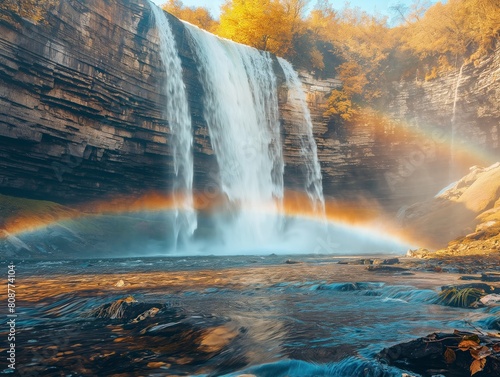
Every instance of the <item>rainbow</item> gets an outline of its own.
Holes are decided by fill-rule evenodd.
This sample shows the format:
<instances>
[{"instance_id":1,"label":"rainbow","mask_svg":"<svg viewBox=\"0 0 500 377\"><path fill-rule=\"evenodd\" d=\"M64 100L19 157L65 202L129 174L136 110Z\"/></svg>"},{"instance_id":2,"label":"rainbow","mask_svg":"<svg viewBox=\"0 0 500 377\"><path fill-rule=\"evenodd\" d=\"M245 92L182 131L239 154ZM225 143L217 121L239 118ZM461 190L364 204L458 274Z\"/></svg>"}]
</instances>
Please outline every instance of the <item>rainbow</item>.
<instances>
[{"instance_id":1,"label":"rainbow","mask_svg":"<svg viewBox=\"0 0 500 377\"><path fill-rule=\"evenodd\" d=\"M363 233L370 232L378 232L406 244L416 244L413 240L398 229L397 224L392 223L389 218L375 200L362 199L355 201L326 200L324 213L313 206L306 194L294 191L286 191L283 201L274 206L266 205L256 208L244 208L242 210L282 214L287 217L300 218L312 221L325 222L350 228ZM49 226L69 220L102 215L125 215L134 213L172 211L176 208L175 203L181 202L177 196L153 192L137 197L121 196L108 200L92 201L73 208L69 208L57 205L51 208L50 216L31 215L28 211L19 216L15 215L5 220L3 228L7 231L7 235L19 235L23 233L41 230ZM195 193L194 198L195 209L200 213L213 213L224 211L226 201L223 195L206 197L204 193Z\"/></svg>"}]
</instances>

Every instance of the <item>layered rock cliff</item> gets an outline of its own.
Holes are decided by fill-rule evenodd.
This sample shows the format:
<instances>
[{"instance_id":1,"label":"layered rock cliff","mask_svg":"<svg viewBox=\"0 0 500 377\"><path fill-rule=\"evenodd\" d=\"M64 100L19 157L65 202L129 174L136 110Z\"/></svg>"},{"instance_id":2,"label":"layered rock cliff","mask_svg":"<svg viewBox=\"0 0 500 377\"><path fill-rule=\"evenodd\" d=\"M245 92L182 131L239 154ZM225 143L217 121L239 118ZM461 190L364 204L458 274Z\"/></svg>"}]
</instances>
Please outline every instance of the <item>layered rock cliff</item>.
<instances>
[{"instance_id":1,"label":"layered rock cliff","mask_svg":"<svg viewBox=\"0 0 500 377\"><path fill-rule=\"evenodd\" d=\"M169 142L170 130L161 109L165 99L161 85L165 79L158 53L158 39L148 2L144 0L119 1L71 0L60 2L58 6L45 15L46 23L35 24L4 11L0 24L0 173L0 192L33 197L49 198L61 202L81 201L118 193L131 194L155 189L163 191L171 185L172 169L172 155ZM195 132L196 178L202 181L208 174L213 157L204 123L199 95L201 89L189 48L183 41L183 29L179 21L171 17L180 47Z\"/></svg>"},{"instance_id":2,"label":"layered rock cliff","mask_svg":"<svg viewBox=\"0 0 500 377\"><path fill-rule=\"evenodd\" d=\"M322 115L329 90L340 84L334 80L316 80L302 71L302 79L307 90L309 103L315 126L315 134L325 182L325 192L332 196L373 196L389 206L394 210L435 195L439 190L465 174L470 166L477 164L485 166L500 160L500 47L476 64L471 63L459 68L440 78L427 82L397 82L389 85L390 90L378 105L379 114L363 123L348 127L331 124ZM454 167L450 166L453 159Z\"/></svg>"},{"instance_id":3,"label":"layered rock cliff","mask_svg":"<svg viewBox=\"0 0 500 377\"><path fill-rule=\"evenodd\" d=\"M0 8L0 193L65 202L77 202L117 194L137 194L152 190L163 191L172 185L173 169L169 139L171 131L162 111L165 98L161 86L165 79L158 53L158 37L147 0L68 0L60 2L44 16L46 21L36 24ZM373 196L393 209L435 192L453 177L442 173L448 169L448 149L442 146L443 136L450 128L454 108L458 140L473 140L485 150L499 155L498 134L499 50L478 67L464 66L458 96L455 102L456 74L432 83L398 83L382 108L397 119L391 123L368 122L348 129L329 123L322 115L326 94L341 83L335 80L319 81L306 74L302 76L314 122L314 129L323 176L324 193L333 197ZM169 16L181 58L194 130L195 189L213 188L217 167L203 115L202 88L183 25L176 18ZM293 110L287 105L283 74L275 63L280 89L280 106L286 162L285 181L288 188L300 188L303 168L291 120L294 116Z\"/></svg>"}]
</instances>

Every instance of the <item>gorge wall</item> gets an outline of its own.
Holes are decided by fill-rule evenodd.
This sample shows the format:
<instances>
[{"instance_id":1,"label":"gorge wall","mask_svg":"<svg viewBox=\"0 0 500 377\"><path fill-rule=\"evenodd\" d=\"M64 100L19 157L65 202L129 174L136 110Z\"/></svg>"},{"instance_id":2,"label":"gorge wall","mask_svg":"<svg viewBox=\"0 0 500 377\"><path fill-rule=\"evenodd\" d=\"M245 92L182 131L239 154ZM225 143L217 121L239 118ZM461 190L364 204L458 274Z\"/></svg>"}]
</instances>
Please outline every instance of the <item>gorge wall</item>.
<instances>
[{"instance_id":1,"label":"gorge wall","mask_svg":"<svg viewBox=\"0 0 500 377\"><path fill-rule=\"evenodd\" d=\"M166 102L161 90L162 75L157 36L148 3L144 1L72 1L61 1L57 7L46 14L46 23L36 25L7 13L0 23L1 44L0 51L0 139L1 167L0 186L2 192L36 198L46 198L60 202L83 201L117 193L132 194L152 190L165 190L170 180L172 160L168 142L170 131L162 113L161 103ZM199 83L192 76L195 71L189 52L181 49L186 72L194 127L196 131L196 152L204 154L197 167L199 171L207 171L206 166L211 160L210 143L205 137L199 99L193 95L200 90ZM172 19L178 38L182 40L182 28L177 20Z\"/></svg>"},{"instance_id":2,"label":"gorge wall","mask_svg":"<svg viewBox=\"0 0 500 377\"><path fill-rule=\"evenodd\" d=\"M152 190L163 191L172 185L173 163L169 141L170 129L161 107L165 100L161 83L165 80L158 51L159 41L148 2L144 0L63 0L45 15L46 22L35 24L0 8L0 193L72 203L117 194L138 194ZM324 192L328 196L341 198L372 197L393 208L415 200L415 192L422 196L433 193L450 179L435 170L446 170L449 161L438 157L448 153L442 147L443 134L435 134L422 138L421 133L433 129L449 131L452 114L456 74L432 83L398 83L382 108L397 119L390 123L367 122L348 129L331 124L322 115L326 94L340 83L336 80L318 81L304 72L302 76L314 123L314 131L322 168ZM499 156L499 50L478 67L466 66L462 73L461 95L456 102L456 126L462 137ZM169 17L181 57L194 131L194 187L200 191L213 187L217 166L203 115L202 88L183 24L174 17ZM283 73L275 60L275 71L281 88L279 97L285 160L285 185L291 189L302 187L299 172L303 171L296 134L291 126L294 112L287 104Z\"/></svg>"},{"instance_id":3,"label":"gorge wall","mask_svg":"<svg viewBox=\"0 0 500 377\"><path fill-rule=\"evenodd\" d=\"M428 82L409 81L390 83L390 90L378 105L378 115L352 127L341 126L329 123L322 115L326 101L326 96L332 88L341 84L335 80L315 80L309 73L301 72L301 77L308 94L308 100L315 126L315 135L324 176L328 183L324 190L328 195L355 196L360 194L374 197L395 210L413 202L433 196L443 187L467 173L470 166L475 165L488 166L500 159L500 47L476 64L471 63L463 66L462 73L457 69L442 77ZM454 170L450 168L451 148L455 150L454 155L456 166ZM453 125L455 129L455 141L451 141Z\"/></svg>"}]
</instances>

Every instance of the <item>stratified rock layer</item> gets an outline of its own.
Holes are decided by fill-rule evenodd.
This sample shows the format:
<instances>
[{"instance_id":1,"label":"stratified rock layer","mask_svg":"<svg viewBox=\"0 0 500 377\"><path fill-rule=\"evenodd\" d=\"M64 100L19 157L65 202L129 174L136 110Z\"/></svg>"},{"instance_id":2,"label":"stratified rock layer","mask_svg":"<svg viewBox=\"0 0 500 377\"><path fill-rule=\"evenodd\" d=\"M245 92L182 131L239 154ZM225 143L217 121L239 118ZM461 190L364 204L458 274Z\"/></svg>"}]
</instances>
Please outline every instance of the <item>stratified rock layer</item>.
<instances>
[{"instance_id":1,"label":"stratified rock layer","mask_svg":"<svg viewBox=\"0 0 500 377\"><path fill-rule=\"evenodd\" d=\"M308 101L315 127L315 135L325 183L325 193L332 196L372 196L395 210L433 196L442 188L466 174L471 165L487 166L497 161L500 155L500 48L498 48L476 64L470 63L464 66L461 73L459 68L440 78L427 82L408 82L386 83L388 88L378 104L378 114L367 118L365 122L348 127L328 122L322 115L329 90L341 84L333 80L319 81L302 72L302 79L308 95Z\"/></svg>"},{"instance_id":2,"label":"stratified rock layer","mask_svg":"<svg viewBox=\"0 0 500 377\"><path fill-rule=\"evenodd\" d=\"M35 25L24 19L19 19L5 11L0 22L0 186L1 192L66 202L82 201L115 194L131 194L152 190L166 191L172 182L172 155L169 142L171 131L162 111L162 105L165 101L161 84L165 78L158 53L158 37L153 24L148 3L140 0L124 1L71 0L60 2L58 8L47 13L45 23ZM187 45L180 43L195 133L196 177L199 181L207 178L213 158L203 119L200 99L201 87L196 77L196 69ZM183 40L183 29L178 20L170 17L177 39Z\"/></svg>"},{"instance_id":3,"label":"stratified rock layer","mask_svg":"<svg viewBox=\"0 0 500 377\"><path fill-rule=\"evenodd\" d=\"M158 37L147 0L66 0L47 12L44 22L37 24L0 9L0 193L72 203L122 194L136 195L151 190L166 191L172 186L173 171L170 144L171 131L162 110L165 97L161 89L165 78L158 52ZM490 154L498 153L499 85L500 54L498 50L477 67L470 65L464 67L456 101L455 96L457 73L431 83L398 83L382 108L399 121L391 124L371 122L347 128L329 123L323 116L325 100L330 90L341 85L337 80L317 80L305 73L301 73L311 111L322 169L325 194L337 198L371 197L394 209L435 192L453 177L447 174L449 154L441 141L449 130L454 103L458 145L464 138ZM202 88L183 24L174 17L169 16L180 54L193 124L194 142L195 190L210 197L218 186L217 165L203 117ZM303 190L304 167L292 120L297 115L287 103L283 74L276 62L275 71L278 79L285 162L285 183L288 188Z\"/></svg>"}]
</instances>

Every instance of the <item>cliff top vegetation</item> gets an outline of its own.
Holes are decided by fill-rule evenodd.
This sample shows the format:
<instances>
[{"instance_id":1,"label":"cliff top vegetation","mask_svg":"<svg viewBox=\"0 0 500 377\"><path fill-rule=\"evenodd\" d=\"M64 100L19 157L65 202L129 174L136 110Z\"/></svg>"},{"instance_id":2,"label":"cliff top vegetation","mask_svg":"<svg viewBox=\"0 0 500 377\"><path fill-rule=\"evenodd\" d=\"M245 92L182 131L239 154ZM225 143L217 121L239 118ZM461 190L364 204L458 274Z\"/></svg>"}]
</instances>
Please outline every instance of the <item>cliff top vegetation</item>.
<instances>
[{"instance_id":1,"label":"cliff top vegetation","mask_svg":"<svg viewBox=\"0 0 500 377\"><path fill-rule=\"evenodd\" d=\"M438 2L433 5L424 0L414 0L411 6L397 5L391 8L400 22L395 26L389 25L387 18L370 15L357 8L346 7L341 11L336 11L327 0L318 0L309 12L312 0L227 0L221 9L220 20L215 20L205 7L186 7L181 0L169 0L162 8L174 15L220 36L270 52L290 60L296 67L309 70L321 77L338 76L343 82L342 88L332 91L325 114L334 121L344 122L354 119L361 108L372 105L384 93L384 83L402 80L431 80L467 62L473 62L494 49L500 34L500 6L497 0L449 0L445 3Z\"/></svg>"}]
</instances>

